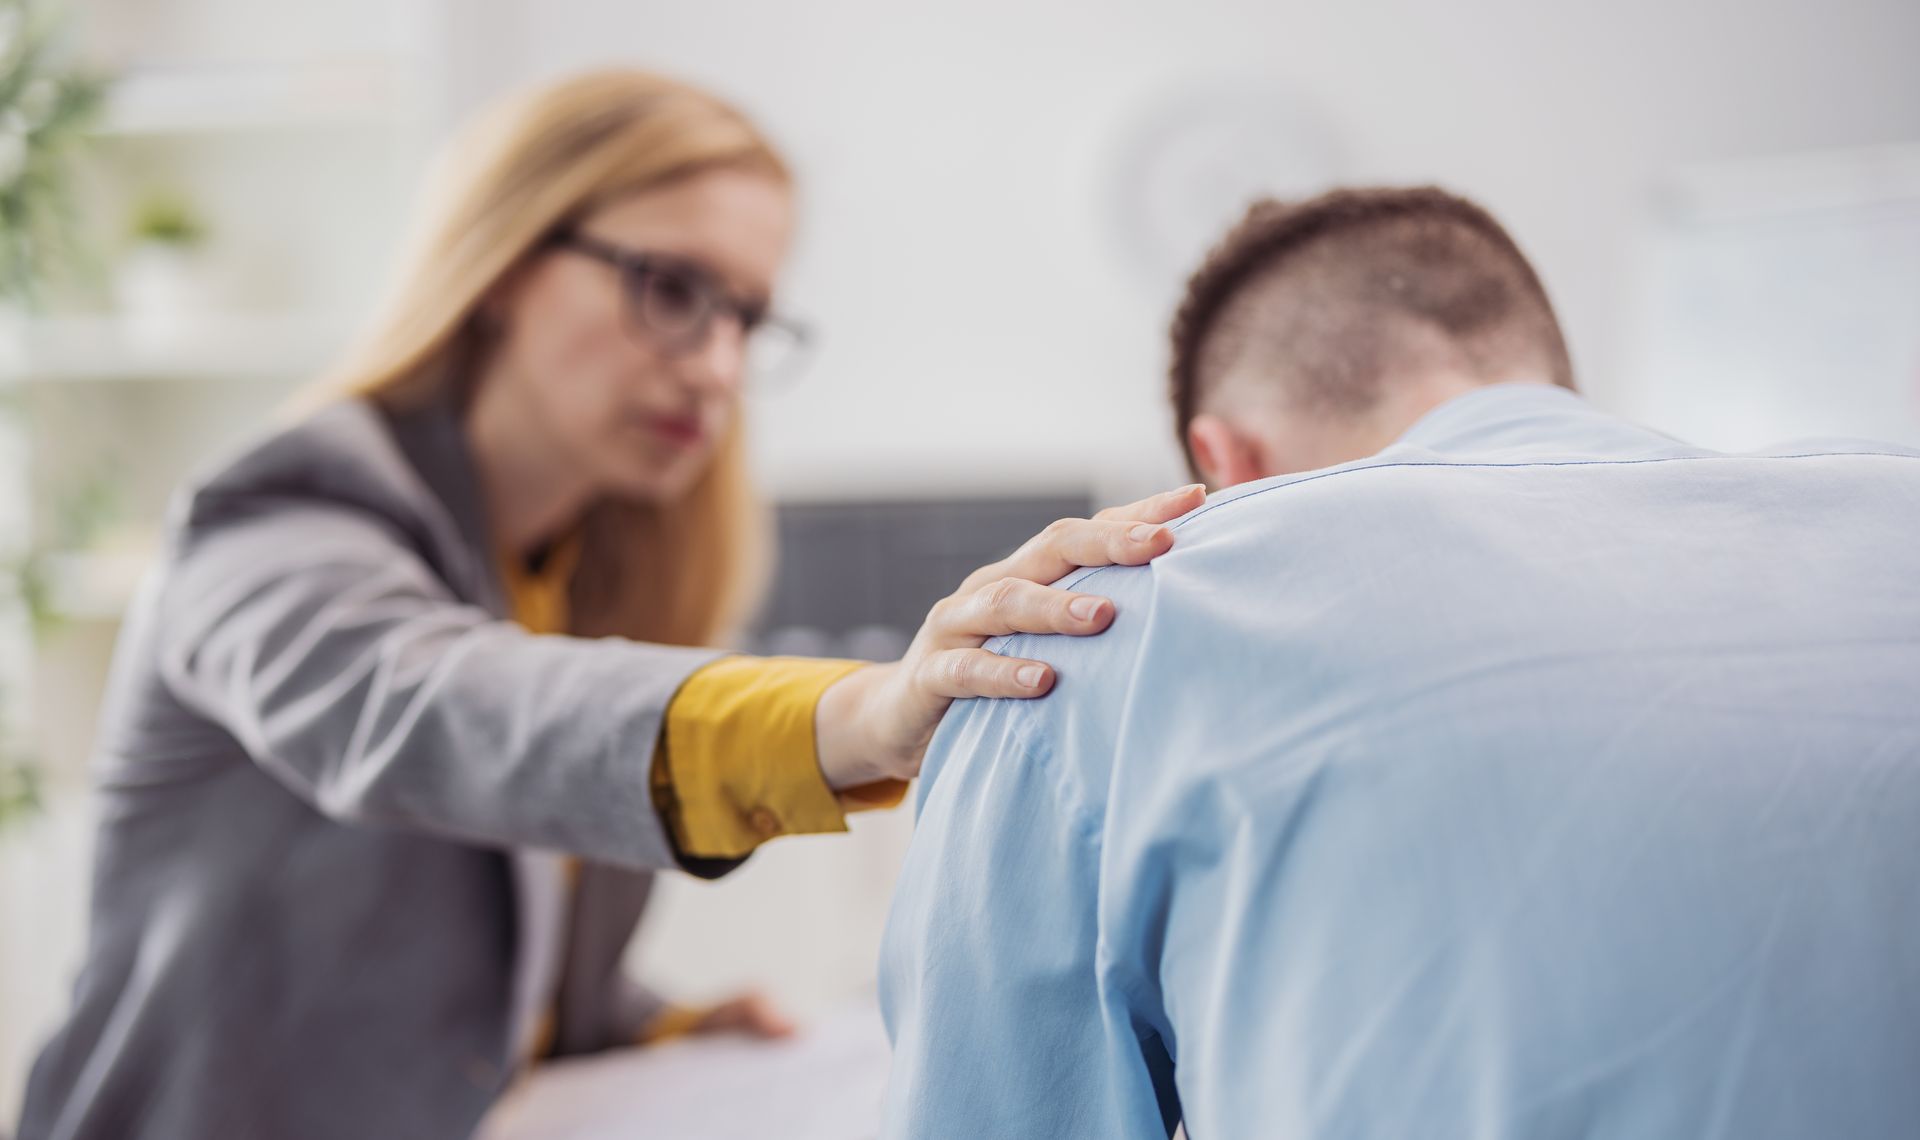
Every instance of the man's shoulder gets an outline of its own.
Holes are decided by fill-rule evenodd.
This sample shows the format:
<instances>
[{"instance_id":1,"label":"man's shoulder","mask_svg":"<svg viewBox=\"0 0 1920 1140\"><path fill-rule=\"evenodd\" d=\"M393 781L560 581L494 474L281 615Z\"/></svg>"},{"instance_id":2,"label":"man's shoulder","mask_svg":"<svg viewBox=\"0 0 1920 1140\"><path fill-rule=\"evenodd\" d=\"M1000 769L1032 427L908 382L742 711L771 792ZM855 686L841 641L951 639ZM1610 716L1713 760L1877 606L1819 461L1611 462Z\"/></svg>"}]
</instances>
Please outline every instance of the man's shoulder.
<instances>
[{"instance_id":1,"label":"man's shoulder","mask_svg":"<svg viewBox=\"0 0 1920 1140\"><path fill-rule=\"evenodd\" d=\"M1057 581L1056 587L1106 597L1115 604L1116 618L1107 631L1095 637L1019 634L993 639L986 647L1003 655L1035 658L1054 665L1060 678L1053 694L1039 701L1001 702L1027 711L1021 722L1044 720L1046 710L1099 699L1134 671L1132 663L1150 648L1158 627L1235 625L1235 595L1263 593L1274 583L1318 563L1344 561L1344 535L1392 533L1394 520L1431 518L1436 506L1422 481L1396 469L1407 465L1389 460L1370 461L1244 484L1215 493L1199 507L1169 524L1174 534L1174 547L1149 565L1084 568Z\"/></svg>"},{"instance_id":2,"label":"man's shoulder","mask_svg":"<svg viewBox=\"0 0 1920 1140\"><path fill-rule=\"evenodd\" d=\"M1042 763L1061 780L1097 784L1105 780L1120 726L1187 690L1213 684L1209 673L1221 663L1192 659L1187 645L1226 637L1247 615L1246 606L1310 563L1327 556L1327 529L1333 516L1321 488L1306 489L1304 478L1251 484L1220 493L1173 524L1174 548L1149 565L1084 568L1056 582L1058 587L1109 598L1116 610L1108 630L1094 637L1020 634L993 639L986 648L1001 655L1046 661L1057 679L1050 694L1034 700L973 700L956 703L945 719L929 750L923 792L958 767L979 778L992 763ZM1414 510L1402 497L1392 511Z\"/></svg>"},{"instance_id":3,"label":"man's shoulder","mask_svg":"<svg viewBox=\"0 0 1920 1140\"><path fill-rule=\"evenodd\" d=\"M1861 460L1910 462L1920 454L1892 445L1854 441L1803 442L1742 455L1722 455L1639 432L1610 437L1549 440L1445 454L1401 444L1362 461L1225 488L1173 524L1174 547L1148 566L1085 568L1057 585L1112 599L1117 615L1108 631L1093 638L1017 635L988 643L997 653L1049 662L1058 675L1054 692L1036 701L967 701L955 707L937 737L928 770L935 772L962 747L1034 755L1074 779L1105 780L1120 733L1149 730L1233 703L1268 705L1341 678L1356 684L1404 664L1395 648L1416 642L1439 653L1440 633L1470 628L1472 623L1430 623L1435 607L1468 606L1471 613L1565 610L1561 570L1540 557L1542 535L1561 533L1573 503L1586 529L1616 525L1640 539L1607 555L1641 562L1668 537L1716 524L1727 501L1779 504L1781 493L1823 467L1804 460L1830 457L1848 471ZM1283 667L1301 671L1285 686L1275 671Z\"/></svg>"}]
</instances>

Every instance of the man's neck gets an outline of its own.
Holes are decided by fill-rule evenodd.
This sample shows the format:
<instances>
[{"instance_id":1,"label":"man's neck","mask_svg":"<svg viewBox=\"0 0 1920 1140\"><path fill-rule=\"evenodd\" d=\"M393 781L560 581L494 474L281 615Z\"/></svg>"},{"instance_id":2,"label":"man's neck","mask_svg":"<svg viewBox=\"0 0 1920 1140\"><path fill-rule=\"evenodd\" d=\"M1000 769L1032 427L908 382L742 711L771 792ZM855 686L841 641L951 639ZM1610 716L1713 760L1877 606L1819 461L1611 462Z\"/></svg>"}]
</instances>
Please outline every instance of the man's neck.
<instances>
[{"instance_id":1,"label":"man's neck","mask_svg":"<svg viewBox=\"0 0 1920 1140\"><path fill-rule=\"evenodd\" d=\"M1286 458L1279 469L1268 474L1289 474L1335 466L1371 457L1394 443L1429 412L1455 398L1485 387L1489 382L1455 370L1437 369L1416 375L1395 377L1383 384L1379 400L1365 412L1353 416L1286 423L1272 442L1274 455Z\"/></svg>"},{"instance_id":2,"label":"man's neck","mask_svg":"<svg viewBox=\"0 0 1920 1140\"><path fill-rule=\"evenodd\" d=\"M1434 370L1417 376L1397 378L1386 385L1380 400L1363 421L1351 444L1358 450L1342 462L1371 456L1391 445L1433 410L1454 399L1497 383L1498 379L1482 378L1451 370Z\"/></svg>"}]
</instances>

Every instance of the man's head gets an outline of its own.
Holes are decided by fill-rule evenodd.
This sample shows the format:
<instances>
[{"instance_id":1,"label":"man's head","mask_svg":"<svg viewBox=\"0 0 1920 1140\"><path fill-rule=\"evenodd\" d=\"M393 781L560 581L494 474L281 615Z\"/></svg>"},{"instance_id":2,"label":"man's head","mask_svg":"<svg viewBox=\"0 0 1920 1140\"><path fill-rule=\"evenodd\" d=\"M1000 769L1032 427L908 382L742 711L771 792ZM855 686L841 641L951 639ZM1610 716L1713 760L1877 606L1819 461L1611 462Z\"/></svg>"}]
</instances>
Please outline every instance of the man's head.
<instances>
[{"instance_id":1,"label":"man's head","mask_svg":"<svg viewBox=\"0 0 1920 1140\"><path fill-rule=\"evenodd\" d=\"M1173 323L1172 397L1183 446L1195 474L1218 486L1364 458L1392 442L1430 408L1473 387L1516 379L1574 387L1567 349L1546 292L1525 257L1497 221L1478 206L1434 188L1338 189L1299 203L1256 203L1195 273Z\"/></svg>"}]
</instances>

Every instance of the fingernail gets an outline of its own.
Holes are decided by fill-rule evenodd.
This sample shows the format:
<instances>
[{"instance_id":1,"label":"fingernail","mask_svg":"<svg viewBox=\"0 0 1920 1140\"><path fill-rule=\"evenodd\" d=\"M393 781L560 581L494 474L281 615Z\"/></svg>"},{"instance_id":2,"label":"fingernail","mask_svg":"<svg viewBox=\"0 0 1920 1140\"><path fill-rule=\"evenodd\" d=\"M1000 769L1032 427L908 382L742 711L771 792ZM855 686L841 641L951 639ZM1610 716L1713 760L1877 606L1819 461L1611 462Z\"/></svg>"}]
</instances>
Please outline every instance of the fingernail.
<instances>
[{"instance_id":1,"label":"fingernail","mask_svg":"<svg viewBox=\"0 0 1920 1140\"><path fill-rule=\"evenodd\" d=\"M1181 489L1180 494L1188 494L1196 490L1204 492L1206 488L1206 483L1192 483Z\"/></svg>"},{"instance_id":2,"label":"fingernail","mask_svg":"<svg viewBox=\"0 0 1920 1140\"><path fill-rule=\"evenodd\" d=\"M1023 687L1031 689L1039 686L1044 675L1043 666L1029 664L1020 667L1016 670L1015 677L1018 683Z\"/></svg>"},{"instance_id":3,"label":"fingernail","mask_svg":"<svg viewBox=\"0 0 1920 1140\"><path fill-rule=\"evenodd\" d=\"M1069 612L1076 618L1083 621L1090 621L1096 619L1100 612L1102 602L1100 598L1089 596L1082 596L1071 601L1068 606Z\"/></svg>"},{"instance_id":4,"label":"fingernail","mask_svg":"<svg viewBox=\"0 0 1920 1140\"><path fill-rule=\"evenodd\" d=\"M1153 540L1159 531L1160 527L1149 524L1139 524L1130 530L1128 536L1131 540L1140 543L1145 543Z\"/></svg>"}]
</instances>

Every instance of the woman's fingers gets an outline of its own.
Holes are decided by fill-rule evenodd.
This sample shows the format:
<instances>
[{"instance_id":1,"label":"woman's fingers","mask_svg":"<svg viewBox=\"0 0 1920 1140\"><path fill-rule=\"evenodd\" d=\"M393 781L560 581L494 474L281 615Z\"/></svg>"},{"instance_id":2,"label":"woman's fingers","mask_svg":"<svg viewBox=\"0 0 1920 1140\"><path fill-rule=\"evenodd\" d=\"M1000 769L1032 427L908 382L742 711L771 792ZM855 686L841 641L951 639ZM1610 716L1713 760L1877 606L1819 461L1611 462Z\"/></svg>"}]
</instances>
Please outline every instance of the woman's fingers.
<instances>
[{"instance_id":1,"label":"woman's fingers","mask_svg":"<svg viewBox=\"0 0 1920 1140\"><path fill-rule=\"evenodd\" d=\"M1003 575L1044 583L1053 582L1076 568L1144 564L1172 547L1172 532L1161 524L1123 520L1095 520L1067 519L1055 524L1002 563Z\"/></svg>"},{"instance_id":2,"label":"woman's fingers","mask_svg":"<svg viewBox=\"0 0 1920 1140\"><path fill-rule=\"evenodd\" d=\"M967 593L1003 578L1016 577L1043 583L1053 582L1076 568L1146 563L1171 547L1171 534L1161 525L1192 510L1205 500L1205 485L1195 484L1100 512L1092 519L1059 519L1008 558L978 570L963 583L959 593Z\"/></svg>"},{"instance_id":3,"label":"woman's fingers","mask_svg":"<svg viewBox=\"0 0 1920 1140\"><path fill-rule=\"evenodd\" d=\"M962 594L986 587L990 583L1010 577L1041 583L1052 583L1076 568L1142 564L1165 552L1172 544L1172 533L1163 525L1116 520L1060 519L1006 559L976 572L962 587Z\"/></svg>"},{"instance_id":4,"label":"woman's fingers","mask_svg":"<svg viewBox=\"0 0 1920 1140\"><path fill-rule=\"evenodd\" d=\"M955 594L937 603L901 663L856 671L827 689L816 711L816 731L822 767L834 787L890 776L911 777L947 705L956 698L1041 697L1053 686L1055 673L1043 662L998 656L979 647L987 638L1016 633L1090 635L1109 626L1115 613L1110 600L1047 587L1076 568L1147 563L1172 547L1173 535L1165 524L1201 505L1205 487L1196 484L1101 512L1096 519L1062 519L1003 561L974 572Z\"/></svg>"},{"instance_id":5,"label":"woman's fingers","mask_svg":"<svg viewBox=\"0 0 1920 1140\"><path fill-rule=\"evenodd\" d=\"M922 658L916 670L920 686L937 697L959 699L978 697L1030 698L1044 695L1052 686L1055 674L1049 666L1035 661L1003 657L980 648L955 648L936 651Z\"/></svg>"},{"instance_id":6,"label":"woman's fingers","mask_svg":"<svg viewBox=\"0 0 1920 1140\"><path fill-rule=\"evenodd\" d=\"M1104 509L1093 516L1096 520L1126 520L1157 523L1170 521L1197 507L1205 498L1205 485L1196 483L1148 497L1128 504Z\"/></svg>"},{"instance_id":7,"label":"woman's fingers","mask_svg":"<svg viewBox=\"0 0 1920 1140\"><path fill-rule=\"evenodd\" d=\"M1089 635L1103 631L1113 618L1113 605L1105 598L1047 587L1021 578L1003 578L966 594L956 595L937 605L929 617L928 630L934 644L943 646L976 645L989 638L1018 633Z\"/></svg>"}]
</instances>

